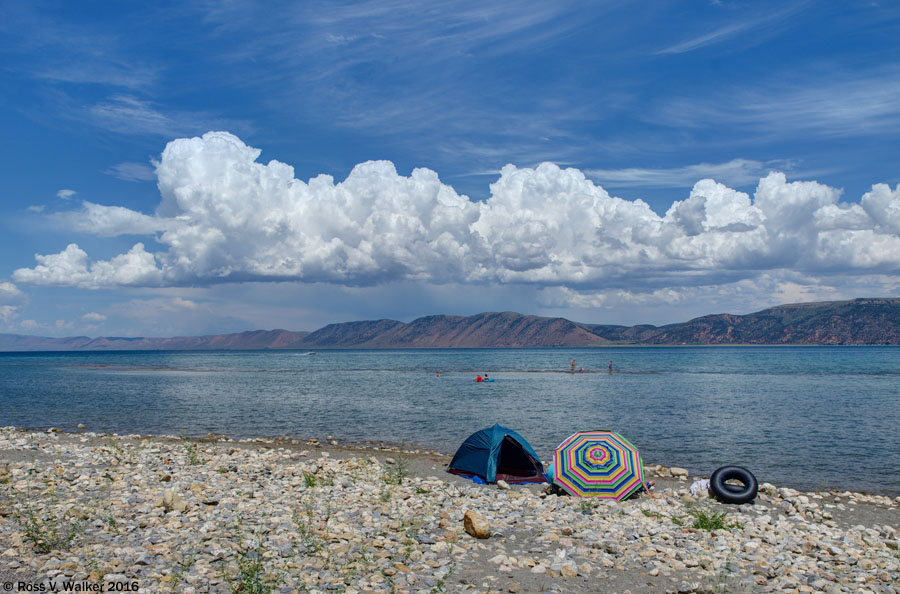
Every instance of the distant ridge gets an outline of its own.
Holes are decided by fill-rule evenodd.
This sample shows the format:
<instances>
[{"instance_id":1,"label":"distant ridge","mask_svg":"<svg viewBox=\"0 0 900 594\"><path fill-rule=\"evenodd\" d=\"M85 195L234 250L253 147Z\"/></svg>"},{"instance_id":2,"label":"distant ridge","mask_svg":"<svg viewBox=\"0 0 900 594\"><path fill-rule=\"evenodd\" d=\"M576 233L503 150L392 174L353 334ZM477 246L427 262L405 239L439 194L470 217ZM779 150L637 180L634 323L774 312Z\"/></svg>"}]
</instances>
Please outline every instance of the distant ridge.
<instances>
[{"instance_id":1,"label":"distant ridge","mask_svg":"<svg viewBox=\"0 0 900 594\"><path fill-rule=\"evenodd\" d=\"M90 338L85 336L61 338L54 338L8 334L0 334L0 351L101 351L124 350L241 350L286 349L296 348L308 332L293 332L285 330L257 330L233 334L214 335L190 337L155 338L141 337L106 337Z\"/></svg>"},{"instance_id":2,"label":"distant ridge","mask_svg":"<svg viewBox=\"0 0 900 594\"><path fill-rule=\"evenodd\" d=\"M631 345L900 345L900 298L861 298L852 300L781 305L746 315L720 314L704 316L686 322L657 327L649 325L628 326L583 324L564 319L519 314L514 312L484 313L471 316L436 315L419 318L409 323L388 319L330 324L312 333L283 330L261 330L230 334L189 337L156 338L138 337L78 337L55 338L0 333L0 351L102 351L125 350L241 350L339 348L466 348Z\"/></svg>"}]
</instances>

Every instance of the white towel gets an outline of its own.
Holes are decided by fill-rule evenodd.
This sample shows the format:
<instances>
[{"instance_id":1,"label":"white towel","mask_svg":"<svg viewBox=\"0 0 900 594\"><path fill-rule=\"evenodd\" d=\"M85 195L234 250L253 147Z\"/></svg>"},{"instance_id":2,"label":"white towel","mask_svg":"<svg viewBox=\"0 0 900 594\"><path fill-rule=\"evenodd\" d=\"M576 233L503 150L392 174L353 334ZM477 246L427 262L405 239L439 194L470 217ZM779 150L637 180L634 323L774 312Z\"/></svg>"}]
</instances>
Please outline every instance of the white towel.
<instances>
[{"instance_id":1,"label":"white towel","mask_svg":"<svg viewBox=\"0 0 900 594\"><path fill-rule=\"evenodd\" d=\"M698 480L691 484L690 489L691 495L695 497L704 496L708 496L708 490L710 485L710 481L706 479Z\"/></svg>"}]
</instances>

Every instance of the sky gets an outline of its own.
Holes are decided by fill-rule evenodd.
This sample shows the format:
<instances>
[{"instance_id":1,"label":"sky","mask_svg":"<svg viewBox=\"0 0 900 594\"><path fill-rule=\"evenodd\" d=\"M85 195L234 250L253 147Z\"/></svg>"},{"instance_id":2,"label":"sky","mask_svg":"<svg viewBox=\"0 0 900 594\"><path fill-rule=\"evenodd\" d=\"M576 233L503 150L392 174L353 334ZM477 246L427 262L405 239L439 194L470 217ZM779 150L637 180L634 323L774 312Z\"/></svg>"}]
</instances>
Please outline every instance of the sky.
<instances>
[{"instance_id":1,"label":"sky","mask_svg":"<svg viewBox=\"0 0 900 594\"><path fill-rule=\"evenodd\" d=\"M900 4L895 2L733 1L499 2L378 0L359 2L39 2L11 0L0 5L0 332L53 336L159 336L213 334L258 329L314 330L330 322L386 318L408 321L423 315L511 311L605 324L672 323L711 313L748 313L783 303L900 295Z\"/></svg>"}]
</instances>

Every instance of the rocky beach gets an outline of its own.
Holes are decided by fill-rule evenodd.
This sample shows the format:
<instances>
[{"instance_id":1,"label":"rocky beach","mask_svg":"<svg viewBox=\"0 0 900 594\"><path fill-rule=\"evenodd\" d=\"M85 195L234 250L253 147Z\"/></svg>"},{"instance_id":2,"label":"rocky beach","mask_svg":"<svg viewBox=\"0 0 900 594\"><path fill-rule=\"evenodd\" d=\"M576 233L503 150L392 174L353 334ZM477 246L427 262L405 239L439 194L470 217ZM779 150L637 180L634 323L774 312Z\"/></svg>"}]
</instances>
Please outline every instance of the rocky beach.
<instances>
[{"instance_id":1,"label":"rocky beach","mask_svg":"<svg viewBox=\"0 0 900 594\"><path fill-rule=\"evenodd\" d=\"M694 473L648 464L645 473L657 483L652 492L619 503L545 494L540 486L477 485L445 472L448 456L412 448L371 444L349 445L327 440L268 439L234 440L224 437L190 440L178 437L28 431L9 427L0 429L0 573L5 591L84 590L199 593L296 592L603 592L808 592L897 593L900 580L900 497L827 490L804 492L763 482L756 503L730 507L689 493Z\"/></svg>"}]
</instances>

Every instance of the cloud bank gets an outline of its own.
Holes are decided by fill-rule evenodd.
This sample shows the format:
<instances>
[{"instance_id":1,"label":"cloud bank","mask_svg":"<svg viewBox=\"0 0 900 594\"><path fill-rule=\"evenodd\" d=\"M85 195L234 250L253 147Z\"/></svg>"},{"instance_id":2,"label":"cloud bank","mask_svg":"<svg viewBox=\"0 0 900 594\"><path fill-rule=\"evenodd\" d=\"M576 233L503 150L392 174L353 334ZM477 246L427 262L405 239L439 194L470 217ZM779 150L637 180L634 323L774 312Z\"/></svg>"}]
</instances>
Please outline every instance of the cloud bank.
<instances>
[{"instance_id":1,"label":"cloud bank","mask_svg":"<svg viewBox=\"0 0 900 594\"><path fill-rule=\"evenodd\" d=\"M201 137L177 139L168 144L155 167L161 199L154 215L86 202L63 218L76 229L102 236L147 235L161 248L149 251L143 242L108 260L93 260L74 242L58 254L36 255L37 265L16 270L11 278L19 284L92 288L128 286L161 287L252 281L296 281L361 286L405 280L433 283L505 283L567 288L577 291L620 289L642 292L730 283L781 271L817 277L892 274L900 270L900 188L877 184L856 203L841 202L840 190L815 182L788 182L783 173L772 172L761 178L752 197L708 178L697 181L686 198L675 202L663 216L657 215L646 203L613 197L578 170L544 163L535 168L504 167L486 202L475 202L441 182L434 170L416 169L404 177L387 160L359 163L342 183L324 174L304 182L295 178L292 166L276 161L258 163L259 152L228 132L210 132Z\"/></svg>"}]
</instances>

